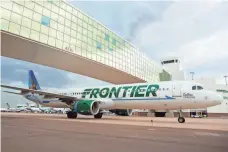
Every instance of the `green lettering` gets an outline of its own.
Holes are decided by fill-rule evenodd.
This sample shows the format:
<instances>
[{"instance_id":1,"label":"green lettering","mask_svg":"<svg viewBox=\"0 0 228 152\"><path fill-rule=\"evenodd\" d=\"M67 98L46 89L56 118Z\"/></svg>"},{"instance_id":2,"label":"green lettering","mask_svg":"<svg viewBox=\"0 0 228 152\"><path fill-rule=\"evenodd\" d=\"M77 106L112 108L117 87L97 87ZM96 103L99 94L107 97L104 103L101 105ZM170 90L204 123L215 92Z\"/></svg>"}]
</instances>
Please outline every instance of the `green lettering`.
<instances>
[{"instance_id":1,"label":"green lettering","mask_svg":"<svg viewBox=\"0 0 228 152\"><path fill-rule=\"evenodd\" d=\"M110 88L104 88L100 90L99 94L101 98L106 98L108 95L110 90L108 89Z\"/></svg>"},{"instance_id":2,"label":"green lettering","mask_svg":"<svg viewBox=\"0 0 228 152\"><path fill-rule=\"evenodd\" d=\"M89 94L92 89L85 89L82 94L82 98L85 98L86 95Z\"/></svg>"},{"instance_id":3,"label":"green lettering","mask_svg":"<svg viewBox=\"0 0 228 152\"><path fill-rule=\"evenodd\" d=\"M138 86L135 93L135 97L144 97L144 93L146 92L140 90L143 89L147 87L147 85L140 85L142 86Z\"/></svg>"},{"instance_id":4,"label":"green lettering","mask_svg":"<svg viewBox=\"0 0 228 152\"><path fill-rule=\"evenodd\" d=\"M127 91L129 89L133 87L131 86L127 86L123 87L124 90L123 97L126 97Z\"/></svg>"},{"instance_id":5,"label":"green lettering","mask_svg":"<svg viewBox=\"0 0 228 152\"><path fill-rule=\"evenodd\" d=\"M97 94L99 93L99 88L94 88L96 89L93 89L90 95L90 98L93 98L94 95L94 98L97 98Z\"/></svg>"},{"instance_id":6,"label":"green lettering","mask_svg":"<svg viewBox=\"0 0 228 152\"><path fill-rule=\"evenodd\" d=\"M117 98L118 98L120 91L122 87L119 87L116 91L116 89L117 88L113 87L110 92L109 97L110 98L112 98L113 93L116 99Z\"/></svg>"},{"instance_id":7,"label":"green lettering","mask_svg":"<svg viewBox=\"0 0 228 152\"><path fill-rule=\"evenodd\" d=\"M146 97L150 97L149 96L151 92L153 96L157 96L156 92L159 88L159 85L149 85L146 92Z\"/></svg>"},{"instance_id":8,"label":"green lettering","mask_svg":"<svg viewBox=\"0 0 228 152\"><path fill-rule=\"evenodd\" d=\"M138 86L134 86L131 91L130 97L133 97L135 92L135 90L137 87Z\"/></svg>"}]
</instances>

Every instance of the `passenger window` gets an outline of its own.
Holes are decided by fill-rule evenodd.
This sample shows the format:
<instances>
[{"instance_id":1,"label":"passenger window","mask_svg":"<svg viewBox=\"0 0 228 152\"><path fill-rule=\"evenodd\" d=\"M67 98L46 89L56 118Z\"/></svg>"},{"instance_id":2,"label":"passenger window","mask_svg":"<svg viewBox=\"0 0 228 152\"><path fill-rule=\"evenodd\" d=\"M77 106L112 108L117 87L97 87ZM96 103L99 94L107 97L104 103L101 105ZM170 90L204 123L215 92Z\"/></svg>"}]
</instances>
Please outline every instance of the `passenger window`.
<instances>
[{"instance_id":1,"label":"passenger window","mask_svg":"<svg viewBox=\"0 0 228 152\"><path fill-rule=\"evenodd\" d=\"M193 85L192 90L196 90L196 86L194 86Z\"/></svg>"}]
</instances>

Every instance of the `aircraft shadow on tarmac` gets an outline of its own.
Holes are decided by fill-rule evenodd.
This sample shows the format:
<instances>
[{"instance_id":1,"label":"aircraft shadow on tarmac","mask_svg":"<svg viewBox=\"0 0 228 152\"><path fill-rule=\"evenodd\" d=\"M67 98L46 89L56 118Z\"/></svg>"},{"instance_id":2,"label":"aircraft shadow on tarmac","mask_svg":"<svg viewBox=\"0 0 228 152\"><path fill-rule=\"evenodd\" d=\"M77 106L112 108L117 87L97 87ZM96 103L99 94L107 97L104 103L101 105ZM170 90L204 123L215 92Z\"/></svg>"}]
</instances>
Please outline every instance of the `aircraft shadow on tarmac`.
<instances>
[{"instance_id":1,"label":"aircraft shadow on tarmac","mask_svg":"<svg viewBox=\"0 0 228 152\"><path fill-rule=\"evenodd\" d=\"M84 117L79 116L78 118L74 119L69 119L65 117L60 117L57 119L68 120L66 119L71 120L76 120L74 121L80 120L101 121L113 121L136 122L149 123L147 122L153 123L151 122L156 123L160 123L167 124L165 123L169 124L167 123L175 124L177 123L176 118L170 119L169 120L165 119L156 119L154 120L152 116L151 119L135 119L132 117L130 118L132 119L130 119L126 117L114 117L116 116L112 117L103 117L100 119L96 119L90 116L82 116ZM201 120L202 121L199 121L194 118L188 118L187 123L181 125L193 124L191 125L201 125L199 124L206 125L210 125L214 124L213 122L209 122Z\"/></svg>"}]
</instances>

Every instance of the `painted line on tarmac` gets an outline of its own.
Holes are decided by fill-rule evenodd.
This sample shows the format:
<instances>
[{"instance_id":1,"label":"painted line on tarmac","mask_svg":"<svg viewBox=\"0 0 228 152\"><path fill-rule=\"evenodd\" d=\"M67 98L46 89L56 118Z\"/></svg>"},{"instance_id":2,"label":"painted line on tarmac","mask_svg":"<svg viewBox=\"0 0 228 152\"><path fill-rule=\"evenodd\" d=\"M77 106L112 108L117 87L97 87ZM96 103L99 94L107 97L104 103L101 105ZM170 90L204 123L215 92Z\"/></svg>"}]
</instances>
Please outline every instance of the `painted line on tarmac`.
<instances>
[{"instance_id":1,"label":"painted line on tarmac","mask_svg":"<svg viewBox=\"0 0 228 152\"><path fill-rule=\"evenodd\" d=\"M209 136L220 137L222 135L217 133L203 132L196 132L193 134L201 136Z\"/></svg>"},{"instance_id":2,"label":"painted line on tarmac","mask_svg":"<svg viewBox=\"0 0 228 152\"><path fill-rule=\"evenodd\" d=\"M148 129L148 131L155 131L157 129Z\"/></svg>"}]
</instances>

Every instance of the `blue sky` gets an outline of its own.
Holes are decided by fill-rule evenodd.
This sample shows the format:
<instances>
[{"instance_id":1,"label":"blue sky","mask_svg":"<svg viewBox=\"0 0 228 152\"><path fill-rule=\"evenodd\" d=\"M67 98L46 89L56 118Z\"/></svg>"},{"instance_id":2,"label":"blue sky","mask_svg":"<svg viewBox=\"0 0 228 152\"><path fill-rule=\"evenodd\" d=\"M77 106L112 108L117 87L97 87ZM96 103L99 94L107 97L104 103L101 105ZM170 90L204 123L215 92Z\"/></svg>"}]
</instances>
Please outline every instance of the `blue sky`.
<instances>
[{"instance_id":1,"label":"blue sky","mask_svg":"<svg viewBox=\"0 0 228 152\"><path fill-rule=\"evenodd\" d=\"M228 14L228 2L220 1L178 1L174 2L164 1L134 2L127 1L123 2L119 1L100 1L98 2L94 1L90 2L82 1L68 1L68 2L94 18L119 35L139 48L154 60L158 62L160 58L168 56L177 56L181 58L183 66L187 73L192 70L196 73L195 77L215 77L218 83L224 83L223 75L228 75L228 42L228 22L227 18ZM5 84L27 87L27 70L33 69L40 84L44 88L54 89L59 88L71 88L76 87L108 84L98 80L52 68L42 66L18 60L1 57L1 82ZM24 103L26 100L18 96L2 93L2 103L9 102L13 107L18 103Z\"/></svg>"}]
</instances>

